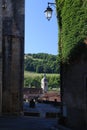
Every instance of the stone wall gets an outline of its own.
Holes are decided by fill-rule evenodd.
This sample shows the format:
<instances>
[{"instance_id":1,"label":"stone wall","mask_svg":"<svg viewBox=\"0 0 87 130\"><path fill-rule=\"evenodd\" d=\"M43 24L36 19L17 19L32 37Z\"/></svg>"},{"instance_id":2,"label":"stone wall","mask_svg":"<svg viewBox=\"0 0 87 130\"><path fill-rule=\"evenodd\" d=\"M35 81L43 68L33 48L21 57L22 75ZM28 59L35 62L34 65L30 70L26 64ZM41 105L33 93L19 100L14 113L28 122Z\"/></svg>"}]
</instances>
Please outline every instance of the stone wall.
<instances>
[{"instance_id":1,"label":"stone wall","mask_svg":"<svg viewBox=\"0 0 87 130\"><path fill-rule=\"evenodd\" d=\"M20 114L20 113L22 110L23 96L22 91L23 87L23 83L24 77L23 78L24 66L24 0L19 1L17 0L9 0L7 1L6 2L6 8L3 8L2 11L2 16L3 14L2 21L2 44L3 62L3 71L2 80L3 84L2 91L2 113L5 114Z\"/></svg>"},{"instance_id":2,"label":"stone wall","mask_svg":"<svg viewBox=\"0 0 87 130\"><path fill-rule=\"evenodd\" d=\"M0 113L1 115L2 107L2 0L0 0Z\"/></svg>"},{"instance_id":3,"label":"stone wall","mask_svg":"<svg viewBox=\"0 0 87 130\"><path fill-rule=\"evenodd\" d=\"M80 129L78 130L87 129L87 61L82 58L83 59L75 60L77 61L71 64L66 66L63 66L62 75L62 85L63 91L62 89L63 97L63 103L66 105L67 109L67 116L68 120L67 125L73 129L75 130Z\"/></svg>"}]
</instances>

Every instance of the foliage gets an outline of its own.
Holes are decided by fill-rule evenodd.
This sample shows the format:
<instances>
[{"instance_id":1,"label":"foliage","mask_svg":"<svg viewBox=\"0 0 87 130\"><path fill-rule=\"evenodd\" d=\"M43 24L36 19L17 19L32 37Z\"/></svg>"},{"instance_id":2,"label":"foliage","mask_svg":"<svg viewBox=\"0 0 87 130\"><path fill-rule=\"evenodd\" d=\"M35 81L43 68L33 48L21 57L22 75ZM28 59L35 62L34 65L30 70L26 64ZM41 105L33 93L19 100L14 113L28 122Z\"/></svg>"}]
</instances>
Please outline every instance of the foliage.
<instances>
[{"instance_id":1,"label":"foliage","mask_svg":"<svg viewBox=\"0 0 87 130\"><path fill-rule=\"evenodd\" d=\"M86 47L87 45L86 46L83 44L85 44L84 40L87 40L87 0L56 0L57 8L58 19L60 31L59 35L60 37L59 43L60 55L62 59L60 59L64 62L67 62L74 57L78 55L78 57L83 53L85 53L85 57L86 55L87 57L87 52L86 54L87 49ZM81 47L84 47L82 50L81 51ZM86 50L85 52L83 50L86 48ZM80 49L81 53L79 53L79 51Z\"/></svg>"},{"instance_id":2,"label":"foliage","mask_svg":"<svg viewBox=\"0 0 87 130\"><path fill-rule=\"evenodd\" d=\"M46 73L44 72L49 73L59 73L59 69L60 69L58 57L57 55L53 55L44 53L39 53L37 54L25 54L24 59L24 69L27 71L35 72L40 73Z\"/></svg>"},{"instance_id":3,"label":"foliage","mask_svg":"<svg viewBox=\"0 0 87 130\"><path fill-rule=\"evenodd\" d=\"M41 86L41 79L43 78L43 74L33 73L25 71L24 74L24 87L33 87L40 88ZM57 88L57 90L60 86L60 75L58 74L46 74L48 82L48 86L49 90L54 89L52 88Z\"/></svg>"}]
</instances>

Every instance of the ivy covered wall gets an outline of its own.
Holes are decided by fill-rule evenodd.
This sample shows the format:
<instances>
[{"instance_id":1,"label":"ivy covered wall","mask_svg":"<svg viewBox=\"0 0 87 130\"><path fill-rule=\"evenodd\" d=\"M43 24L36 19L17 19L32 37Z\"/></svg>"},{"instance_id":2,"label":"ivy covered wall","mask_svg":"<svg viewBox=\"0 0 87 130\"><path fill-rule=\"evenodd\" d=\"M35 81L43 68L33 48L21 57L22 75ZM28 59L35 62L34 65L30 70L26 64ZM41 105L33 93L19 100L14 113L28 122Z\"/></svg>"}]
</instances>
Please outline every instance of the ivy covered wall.
<instances>
[{"instance_id":1,"label":"ivy covered wall","mask_svg":"<svg viewBox=\"0 0 87 130\"><path fill-rule=\"evenodd\" d=\"M59 32L59 52L62 59L62 62L68 62L82 55L84 54L82 53L86 54L83 56L87 57L87 0L56 0L57 8L58 19L59 29L60 29Z\"/></svg>"}]
</instances>

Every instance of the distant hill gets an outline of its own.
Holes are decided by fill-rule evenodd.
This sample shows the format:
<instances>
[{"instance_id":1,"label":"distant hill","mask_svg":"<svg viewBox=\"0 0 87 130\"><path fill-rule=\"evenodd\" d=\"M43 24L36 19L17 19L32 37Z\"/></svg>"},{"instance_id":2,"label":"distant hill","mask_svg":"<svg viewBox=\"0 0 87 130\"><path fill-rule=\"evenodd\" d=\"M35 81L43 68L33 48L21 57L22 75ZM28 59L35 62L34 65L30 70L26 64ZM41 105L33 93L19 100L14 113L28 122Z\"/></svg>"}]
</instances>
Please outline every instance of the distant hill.
<instances>
[{"instance_id":1,"label":"distant hill","mask_svg":"<svg viewBox=\"0 0 87 130\"><path fill-rule=\"evenodd\" d=\"M25 54L24 57L24 70L26 71L40 73L59 73L60 70L59 65L59 59L58 55L54 55L45 53L40 53L34 54L28 53L30 54Z\"/></svg>"}]
</instances>

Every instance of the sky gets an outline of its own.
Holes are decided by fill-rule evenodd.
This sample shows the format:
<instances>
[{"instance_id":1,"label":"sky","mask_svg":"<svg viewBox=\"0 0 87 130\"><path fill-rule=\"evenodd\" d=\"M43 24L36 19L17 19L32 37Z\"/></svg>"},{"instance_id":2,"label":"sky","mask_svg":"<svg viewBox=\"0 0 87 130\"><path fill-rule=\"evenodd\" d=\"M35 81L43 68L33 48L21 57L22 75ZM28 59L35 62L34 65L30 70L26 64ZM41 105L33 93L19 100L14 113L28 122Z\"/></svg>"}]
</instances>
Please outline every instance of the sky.
<instances>
[{"instance_id":1,"label":"sky","mask_svg":"<svg viewBox=\"0 0 87 130\"><path fill-rule=\"evenodd\" d=\"M44 14L44 12L46 9L48 5L48 2L50 2L54 3L56 1L54 0L25 0L25 52L26 54L31 53L46 53L56 55L58 54L58 27L56 15L56 8L53 6L50 7L53 9L53 13L52 17L50 21L47 20Z\"/></svg>"}]
</instances>

